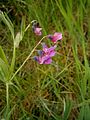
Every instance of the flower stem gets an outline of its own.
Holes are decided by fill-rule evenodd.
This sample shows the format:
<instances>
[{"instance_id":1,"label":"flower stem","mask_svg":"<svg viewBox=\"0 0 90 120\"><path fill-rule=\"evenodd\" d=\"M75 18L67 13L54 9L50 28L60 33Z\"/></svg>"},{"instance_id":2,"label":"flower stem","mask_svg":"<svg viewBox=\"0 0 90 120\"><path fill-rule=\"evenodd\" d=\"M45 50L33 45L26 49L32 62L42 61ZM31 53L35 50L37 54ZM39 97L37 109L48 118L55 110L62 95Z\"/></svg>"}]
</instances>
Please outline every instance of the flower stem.
<instances>
[{"instance_id":1,"label":"flower stem","mask_svg":"<svg viewBox=\"0 0 90 120\"><path fill-rule=\"evenodd\" d=\"M34 20L32 21L31 22L27 27L26 26L25 33L27 30L34 21L38 21L36 20Z\"/></svg>"},{"instance_id":2,"label":"flower stem","mask_svg":"<svg viewBox=\"0 0 90 120\"><path fill-rule=\"evenodd\" d=\"M31 56L35 50L42 41L43 39L47 37L48 36L44 36L36 45L30 53L22 64L14 74L11 78L10 81L12 80L21 69L25 64L27 61Z\"/></svg>"},{"instance_id":3,"label":"flower stem","mask_svg":"<svg viewBox=\"0 0 90 120\"><path fill-rule=\"evenodd\" d=\"M10 84L6 83L6 98L7 106L6 113L6 117L8 115L9 107L9 85Z\"/></svg>"}]
</instances>

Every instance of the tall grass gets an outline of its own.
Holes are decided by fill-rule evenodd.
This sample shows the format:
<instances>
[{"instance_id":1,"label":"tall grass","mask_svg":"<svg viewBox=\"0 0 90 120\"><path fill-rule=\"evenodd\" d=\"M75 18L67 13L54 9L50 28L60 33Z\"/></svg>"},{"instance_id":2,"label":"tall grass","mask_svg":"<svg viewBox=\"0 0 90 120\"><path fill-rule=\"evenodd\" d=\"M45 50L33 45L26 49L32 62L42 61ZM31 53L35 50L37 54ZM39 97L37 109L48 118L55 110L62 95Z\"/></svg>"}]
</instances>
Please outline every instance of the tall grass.
<instances>
[{"instance_id":1,"label":"tall grass","mask_svg":"<svg viewBox=\"0 0 90 120\"><path fill-rule=\"evenodd\" d=\"M89 50L90 42L89 38L90 36L90 17L89 13L90 9L89 0L75 0L77 1L69 0L64 1L62 0L44 0L46 1L38 0L40 1L29 0L21 1L19 0L12 1L14 2L9 1L8 4L2 3L2 4L6 5L7 10L5 14L1 12L0 15L1 20L0 29L1 30L0 37L1 35L0 48L0 92L1 90L0 99L1 103L0 104L0 119L11 120L73 120L71 119L80 120L89 120L90 118L90 60L90 48ZM38 46L42 40L45 35L54 33L55 31L63 33L63 40L59 42L57 50L58 51L53 63L54 64L48 65L40 65L31 59L34 54L35 56L35 50ZM43 37L36 37L31 30L30 24L32 20L37 20L43 29ZM13 7L8 8L8 5L13 6ZM46 43L50 44L47 40Z\"/></svg>"}]
</instances>

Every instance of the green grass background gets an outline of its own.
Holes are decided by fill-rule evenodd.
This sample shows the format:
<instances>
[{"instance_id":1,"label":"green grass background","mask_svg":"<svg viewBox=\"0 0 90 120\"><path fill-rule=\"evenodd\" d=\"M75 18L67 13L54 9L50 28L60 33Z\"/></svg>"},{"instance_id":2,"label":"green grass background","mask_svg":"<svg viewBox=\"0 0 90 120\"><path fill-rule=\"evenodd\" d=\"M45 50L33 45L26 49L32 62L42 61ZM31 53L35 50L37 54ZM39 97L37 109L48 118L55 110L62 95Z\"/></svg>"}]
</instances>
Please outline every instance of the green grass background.
<instances>
[{"instance_id":1,"label":"green grass background","mask_svg":"<svg viewBox=\"0 0 90 120\"><path fill-rule=\"evenodd\" d=\"M0 4L0 8L3 14L0 13L0 120L90 120L90 1L88 0L11 0L3 1L1 0ZM62 32L64 38L58 44L57 51L57 55L53 59L54 62L50 65L40 65L36 62L31 59L36 54L35 51L32 55L23 66L16 74L14 73L18 70L32 50L42 37L49 34L53 34L55 32ZM25 27L29 25L32 20L37 20L40 24L43 30L43 34L39 37L34 35L30 26L24 34ZM15 37L19 31L21 39L15 38ZM15 49L15 41L18 45L18 41L20 42L19 47ZM51 44L47 39L46 42L47 44Z\"/></svg>"}]
</instances>

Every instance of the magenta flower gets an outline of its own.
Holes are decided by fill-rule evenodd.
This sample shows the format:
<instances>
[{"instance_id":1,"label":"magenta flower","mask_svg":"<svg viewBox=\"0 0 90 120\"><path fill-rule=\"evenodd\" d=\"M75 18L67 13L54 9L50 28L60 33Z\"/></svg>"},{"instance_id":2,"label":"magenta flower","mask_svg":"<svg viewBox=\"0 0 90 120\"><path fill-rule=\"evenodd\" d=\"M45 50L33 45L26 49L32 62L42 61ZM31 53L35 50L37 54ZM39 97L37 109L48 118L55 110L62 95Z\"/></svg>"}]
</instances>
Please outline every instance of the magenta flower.
<instances>
[{"instance_id":1,"label":"magenta flower","mask_svg":"<svg viewBox=\"0 0 90 120\"><path fill-rule=\"evenodd\" d=\"M39 36L43 35L42 34L41 30L43 29L41 28L36 27L34 30L34 33Z\"/></svg>"},{"instance_id":2,"label":"magenta flower","mask_svg":"<svg viewBox=\"0 0 90 120\"><path fill-rule=\"evenodd\" d=\"M55 56L55 55L56 51L55 53L56 44L55 46L51 46L49 49L45 43L42 43L43 48L43 52L46 56L47 55L51 57Z\"/></svg>"},{"instance_id":3,"label":"magenta flower","mask_svg":"<svg viewBox=\"0 0 90 120\"><path fill-rule=\"evenodd\" d=\"M40 36L42 35L42 28L39 26L39 22L38 24L35 20L32 25L33 32L37 35Z\"/></svg>"},{"instance_id":4,"label":"magenta flower","mask_svg":"<svg viewBox=\"0 0 90 120\"><path fill-rule=\"evenodd\" d=\"M40 64L51 64L52 60L49 56L35 56L34 59Z\"/></svg>"},{"instance_id":5,"label":"magenta flower","mask_svg":"<svg viewBox=\"0 0 90 120\"><path fill-rule=\"evenodd\" d=\"M56 51L55 53L56 44L55 46L51 46L49 49L45 43L42 43L43 49L44 50L38 50L38 52L39 56L35 56L34 59L35 60L40 64L51 64L52 60L51 58L55 55Z\"/></svg>"},{"instance_id":6,"label":"magenta flower","mask_svg":"<svg viewBox=\"0 0 90 120\"><path fill-rule=\"evenodd\" d=\"M53 34L55 35L50 35L46 36L53 42L56 43L57 41L62 39L62 33L57 32L55 33Z\"/></svg>"}]
</instances>

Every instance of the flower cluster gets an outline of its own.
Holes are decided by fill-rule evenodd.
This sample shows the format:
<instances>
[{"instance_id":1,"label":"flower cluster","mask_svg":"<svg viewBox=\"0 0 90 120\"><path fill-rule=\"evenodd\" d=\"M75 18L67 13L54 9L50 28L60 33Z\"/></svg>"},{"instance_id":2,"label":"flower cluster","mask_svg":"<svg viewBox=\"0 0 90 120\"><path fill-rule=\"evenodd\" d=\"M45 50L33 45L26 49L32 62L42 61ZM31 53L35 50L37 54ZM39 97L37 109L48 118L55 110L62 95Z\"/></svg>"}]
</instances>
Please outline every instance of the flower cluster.
<instances>
[{"instance_id":1,"label":"flower cluster","mask_svg":"<svg viewBox=\"0 0 90 120\"><path fill-rule=\"evenodd\" d=\"M51 58L55 55L56 51L55 53L56 44L55 46L51 46L49 49L45 43L42 43L42 50L40 50L38 51L39 55L40 56L35 56L34 59L40 64L49 64L53 61L52 60Z\"/></svg>"},{"instance_id":2,"label":"flower cluster","mask_svg":"<svg viewBox=\"0 0 90 120\"><path fill-rule=\"evenodd\" d=\"M55 56L56 52L55 50L56 46L56 44L58 41L59 40L63 39L62 38L62 33L56 32L55 31L54 35L47 35L47 38L51 40L52 43L54 43L54 45L50 47L49 47L44 43L42 43L42 50L38 50L38 56L34 56L34 60L36 61L40 64L51 64L52 60L52 57ZM35 23L33 23L32 27L35 34L40 36L41 34L42 36L42 30L41 32L42 29L36 21Z\"/></svg>"}]
</instances>

